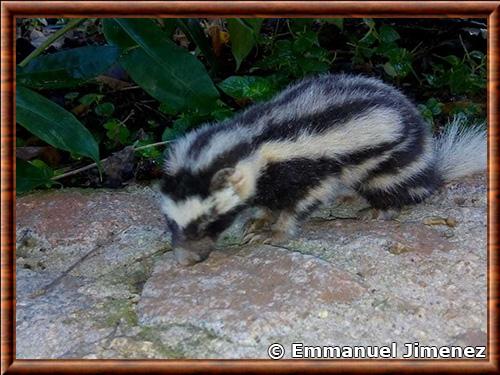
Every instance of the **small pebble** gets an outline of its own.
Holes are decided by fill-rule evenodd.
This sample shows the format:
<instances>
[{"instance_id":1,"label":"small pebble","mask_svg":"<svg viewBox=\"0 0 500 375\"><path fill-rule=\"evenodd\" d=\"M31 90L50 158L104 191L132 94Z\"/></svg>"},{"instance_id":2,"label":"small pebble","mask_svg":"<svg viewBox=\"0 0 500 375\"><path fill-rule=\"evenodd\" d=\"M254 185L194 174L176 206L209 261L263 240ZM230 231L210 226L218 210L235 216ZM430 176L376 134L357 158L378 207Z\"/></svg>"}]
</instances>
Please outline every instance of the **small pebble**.
<instances>
[{"instance_id":1,"label":"small pebble","mask_svg":"<svg viewBox=\"0 0 500 375\"><path fill-rule=\"evenodd\" d=\"M398 242L393 244L389 247L388 251L393 254L398 255L409 252L414 251L414 249Z\"/></svg>"},{"instance_id":2,"label":"small pebble","mask_svg":"<svg viewBox=\"0 0 500 375\"><path fill-rule=\"evenodd\" d=\"M445 225L450 227L454 227L457 225L457 221L455 218L449 217L446 218L442 217L434 216L430 216L432 217L425 218L422 222L426 225Z\"/></svg>"}]
</instances>

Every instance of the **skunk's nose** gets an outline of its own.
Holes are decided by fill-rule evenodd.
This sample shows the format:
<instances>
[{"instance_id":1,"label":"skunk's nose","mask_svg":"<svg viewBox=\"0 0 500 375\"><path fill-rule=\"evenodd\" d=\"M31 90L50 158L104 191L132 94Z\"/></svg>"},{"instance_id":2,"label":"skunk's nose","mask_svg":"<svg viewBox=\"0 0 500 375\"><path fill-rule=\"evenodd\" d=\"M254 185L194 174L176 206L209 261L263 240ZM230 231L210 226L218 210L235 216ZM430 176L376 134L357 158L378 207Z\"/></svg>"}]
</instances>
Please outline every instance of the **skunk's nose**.
<instances>
[{"instance_id":1,"label":"skunk's nose","mask_svg":"<svg viewBox=\"0 0 500 375\"><path fill-rule=\"evenodd\" d=\"M184 266L190 266L200 262L208 258L209 254L210 253L204 254L202 254L195 252L187 250L181 247L174 249L174 255L178 263Z\"/></svg>"},{"instance_id":2,"label":"skunk's nose","mask_svg":"<svg viewBox=\"0 0 500 375\"><path fill-rule=\"evenodd\" d=\"M186 241L181 244L176 244L177 246L174 245L174 255L178 263L185 266L190 266L200 262L208 258L210 253L213 249L213 241L209 239L205 239L197 241Z\"/></svg>"}]
</instances>

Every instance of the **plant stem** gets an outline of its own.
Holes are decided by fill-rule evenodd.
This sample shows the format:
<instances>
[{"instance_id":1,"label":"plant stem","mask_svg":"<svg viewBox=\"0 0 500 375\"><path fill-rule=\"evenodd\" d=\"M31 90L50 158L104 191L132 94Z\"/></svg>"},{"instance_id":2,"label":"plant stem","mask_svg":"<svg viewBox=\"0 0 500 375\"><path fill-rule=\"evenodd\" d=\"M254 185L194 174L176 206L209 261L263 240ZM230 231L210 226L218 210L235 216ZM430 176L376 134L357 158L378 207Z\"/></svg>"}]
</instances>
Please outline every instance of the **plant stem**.
<instances>
[{"instance_id":1,"label":"plant stem","mask_svg":"<svg viewBox=\"0 0 500 375\"><path fill-rule=\"evenodd\" d=\"M63 174L52 177L51 181L56 181L70 176L75 175L81 172L97 167L97 163L93 163L86 166L67 172ZM169 141L161 141L163 142L159 142L142 146L138 147L135 147L134 150L135 151L146 149L152 147L163 145L164 145L171 142ZM106 162L105 161L109 158L105 158L101 160L100 159L100 163Z\"/></svg>"},{"instance_id":2,"label":"plant stem","mask_svg":"<svg viewBox=\"0 0 500 375\"><path fill-rule=\"evenodd\" d=\"M172 142L170 141L161 141L156 143L145 145L138 147L134 148L134 152L135 151L146 149L151 147L163 145Z\"/></svg>"},{"instance_id":3,"label":"plant stem","mask_svg":"<svg viewBox=\"0 0 500 375\"><path fill-rule=\"evenodd\" d=\"M77 19L72 19L62 28L48 37L44 42L24 59L19 65L21 67L25 66L32 60L39 55L47 48L58 39L72 29L78 26L82 22L87 18L75 18Z\"/></svg>"}]
</instances>

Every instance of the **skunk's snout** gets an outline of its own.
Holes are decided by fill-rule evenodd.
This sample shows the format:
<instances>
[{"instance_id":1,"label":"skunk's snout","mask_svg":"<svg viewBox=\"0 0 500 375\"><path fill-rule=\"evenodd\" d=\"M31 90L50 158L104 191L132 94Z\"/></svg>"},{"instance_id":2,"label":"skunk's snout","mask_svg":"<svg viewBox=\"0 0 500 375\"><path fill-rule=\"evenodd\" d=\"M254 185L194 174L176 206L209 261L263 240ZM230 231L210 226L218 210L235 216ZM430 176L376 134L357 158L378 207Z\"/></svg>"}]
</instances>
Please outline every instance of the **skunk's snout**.
<instances>
[{"instance_id":1,"label":"skunk's snout","mask_svg":"<svg viewBox=\"0 0 500 375\"><path fill-rule=\"evenodd\" d=\"M203 261L208 258L213 249L214 243L210 238L206 238L201 240L193 241L185 241L174 243L174 255L178 263L185 266L190 266Z\"/></svg>"}]
</instances>

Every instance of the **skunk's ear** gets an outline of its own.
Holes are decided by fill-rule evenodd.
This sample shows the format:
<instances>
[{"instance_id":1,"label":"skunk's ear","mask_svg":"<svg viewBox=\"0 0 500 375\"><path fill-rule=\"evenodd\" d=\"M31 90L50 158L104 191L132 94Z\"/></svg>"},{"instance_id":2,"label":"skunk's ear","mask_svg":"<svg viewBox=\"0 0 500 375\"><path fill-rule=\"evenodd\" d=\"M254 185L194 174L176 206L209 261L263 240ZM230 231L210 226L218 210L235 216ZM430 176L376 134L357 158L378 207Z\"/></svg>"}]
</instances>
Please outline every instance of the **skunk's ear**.
<instances>
[{"instance_id":1,"label":"skunk's ear","mask_svg":"<svg viewBox=\"0 0 500 375\"><path fill-rule=\"evenodd\" d=\"M216 191L221 190L228 187L232 187L237 194L241 189L241 187L244 183L244 177L242 173L234 168L223 168L214 174L211 181L210 185L210 189L212 192Z\"/></svg>"}]
</instances>

